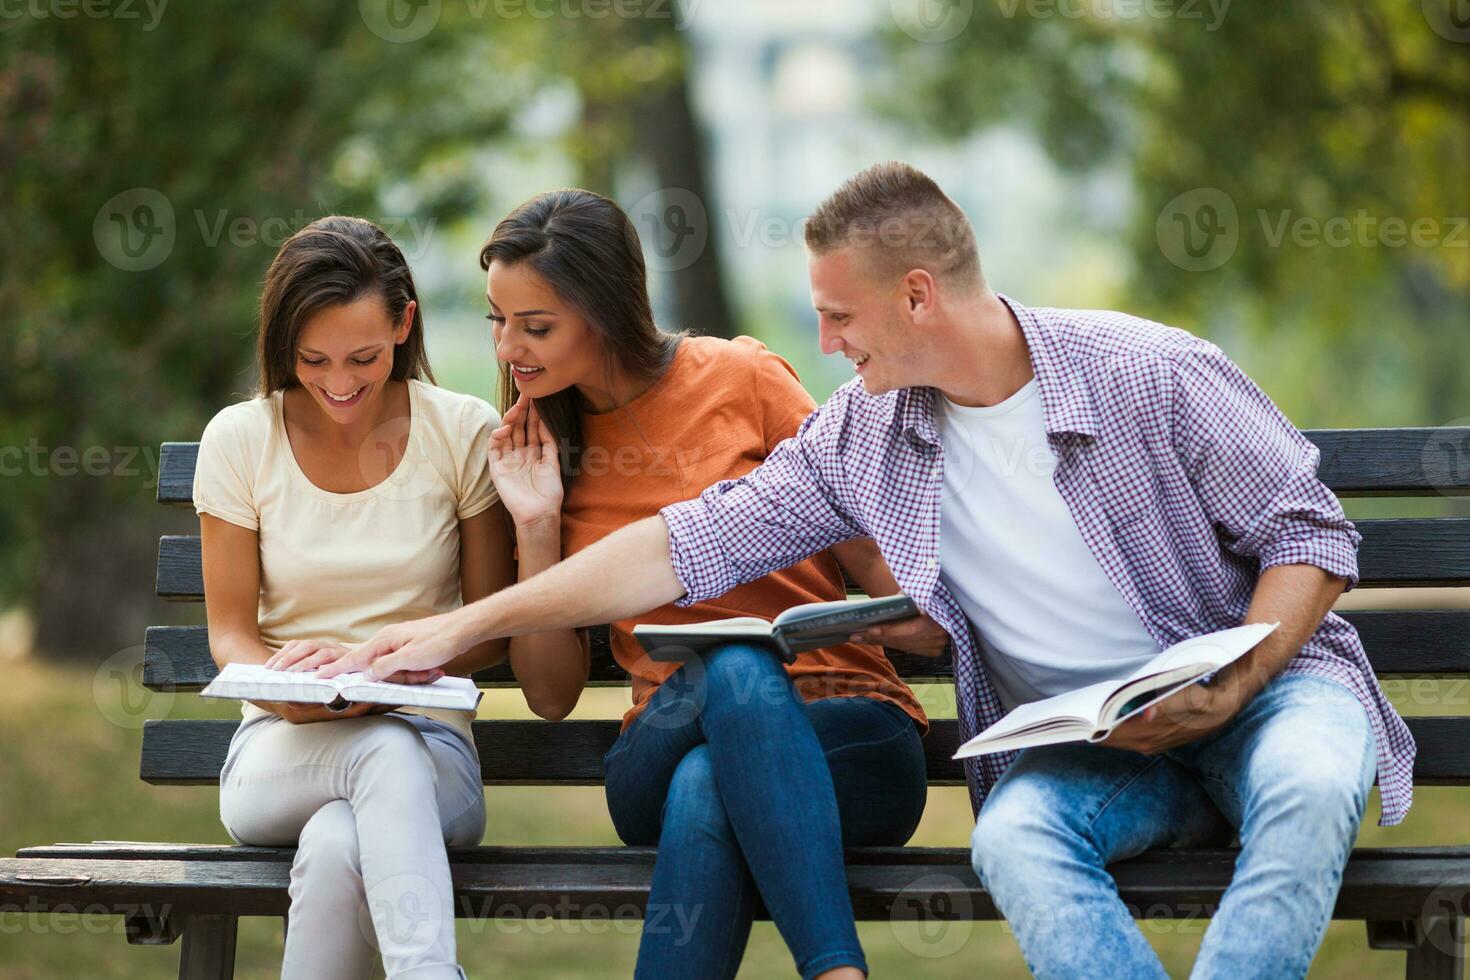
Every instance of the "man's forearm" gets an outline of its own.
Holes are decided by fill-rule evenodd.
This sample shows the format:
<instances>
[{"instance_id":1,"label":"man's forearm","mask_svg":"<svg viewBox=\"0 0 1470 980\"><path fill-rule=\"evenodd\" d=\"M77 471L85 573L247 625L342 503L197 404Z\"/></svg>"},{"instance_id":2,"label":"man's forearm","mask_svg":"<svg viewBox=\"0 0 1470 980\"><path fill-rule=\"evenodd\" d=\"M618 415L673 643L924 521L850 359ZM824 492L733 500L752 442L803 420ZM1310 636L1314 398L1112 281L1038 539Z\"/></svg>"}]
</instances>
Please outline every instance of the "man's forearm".
<instances>
[{"instance_id":1,"label":"man's forearm","mask_svg":"<svg viewBox=\"0 0 1470 980\"><path fill-rule=\"evenodd\" d=\"M571 629L619 620L662 606L686 594L674 573L669 548L667 525L659 515L627 526L525 582L493 594L454 613L464 640L473 645L494 638L550 630Z\"/></svg>"},{"instance_id":2,"label":"man's forearm","mask_svg":"<svg viewBox=\"0 0 1470 980\"><path fill-rule=\"evenodd\" d=\"M1346 586L1346 580L1313 565L1292 564L1269 567L1260 577L1244 620L1245 624L1279 621L1281 625L1257 647L1222 673L1222 678L1235 688L1242 705L1259 693L1289 662L1315 632Z\"/></svg>"}]
</instances>

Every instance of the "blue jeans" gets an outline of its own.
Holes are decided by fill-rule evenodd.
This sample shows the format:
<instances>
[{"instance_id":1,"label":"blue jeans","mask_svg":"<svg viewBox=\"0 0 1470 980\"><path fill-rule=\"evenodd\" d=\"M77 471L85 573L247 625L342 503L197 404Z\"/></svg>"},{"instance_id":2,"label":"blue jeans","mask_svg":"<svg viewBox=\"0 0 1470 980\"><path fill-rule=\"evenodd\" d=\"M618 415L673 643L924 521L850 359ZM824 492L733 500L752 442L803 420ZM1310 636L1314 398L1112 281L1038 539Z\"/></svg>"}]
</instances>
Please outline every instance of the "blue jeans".
<instances>
[{"instance_id":1,"label":"blue jeans","mask_svg":"<svg viewBox=\"0 0 1470 980\"><path fill-rule=\"evenodd\" d=\"M901 845L911 836L923 812L927 789L926 763L917 726L907 714L891 704L867 697L831 697L804 704L775 654L754 647L733 644L686 664L656 691L644 711L621 735L605 758L606 794L614 825L626 844L659 846L635 976L661 979L734 977L743 956L758 898L762 900L806 978L846 964L867 970L853 921L843 856L844 846Z\"/></svg>"},{"instance_id":2,"label":"blue jeans","mask_svg":"<svg viewBox=\"0 0 1470 980\"><path fill-rule=\"evenodd\" d=\"M1122 901L1105 865L1158 847L1225 844L1238 832L1241 846L1232 881L1203 940L1193 978L1303 977L1325 931L1376 771L1375 741L1365 710L1346 688L1322 677L1280 675L1219 732L1156 757L1082 743L1026 749L998 783L983 806L971 841L974 868L1009 922L1032 972L1039 978L1166 978L1165 972Z\"/></svg>"}]
</instances>

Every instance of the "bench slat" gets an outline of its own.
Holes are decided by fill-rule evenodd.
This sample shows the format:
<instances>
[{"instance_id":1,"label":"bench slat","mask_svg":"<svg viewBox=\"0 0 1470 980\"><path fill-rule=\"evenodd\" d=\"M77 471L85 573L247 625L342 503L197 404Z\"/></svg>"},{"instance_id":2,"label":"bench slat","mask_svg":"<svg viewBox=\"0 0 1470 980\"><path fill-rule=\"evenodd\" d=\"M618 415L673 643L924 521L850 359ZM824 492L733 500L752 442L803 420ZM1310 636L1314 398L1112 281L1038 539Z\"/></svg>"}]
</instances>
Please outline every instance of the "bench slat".
<instances>
[{"instance_id":1,"label":"bench slat","mask_svg":"<svg viewBox=\"0 0 1470 980\"><path fill-rule=\"evenodd\" d=\"M483 783L497 785L600 785L603 780L602 759L618 735L620 724L617 720L564 721L560 722L482 720L474 722L474 736L481 761ZM232 720L160 720L145 723L140 776L144 781L159 785L216 785L231 736L239 724ZM1413 779L1419 785L1470 785L1470 717L1419 717L1407 719L1419 747ZM959 744L957 723L951 719L934 721L924 743L929 779L932 785L954 785L963 781L960 764L950 758Z\"/></svg>"},{"instance_id":2,"label":"bench slat","mask_svg":"<svg viewBox=\"0 0 1470 980\"><path fill-rule=\"evenodd\" d=\"M1358 554L1362 587L1470 586L1470 518L1366 519L1355 524L1364 538ZM173 601L200 601L203 591L199 537L169 535L160 539L156 588L159 597Z\"/></svg>"},{"instance_id":3,"label":"bench slat","mask_svg":"<svg viewBox=\"0 0 1470 980\"><path fill-rule=\"evenodd\" d=\"M218 671L209 651L207 628L202 626L149 627L145 641L143 686L154 691L197 691L215 677ZM629 677L612 657L608 627L590 628L591 661L588 686L629 686ZM889 650L888 655L901 676L939 681L951 679L953 671L949 658L931 658ZM507 662L474 674L478 686L490 688L519 687L518 682ZM1465 623L1470 628L1470 612ZM1470 653L1465 660L1470 666Z\"/></svg>"},{"instance_id":4,"label":"bench slat","mask_svg":"<svg viewBox=\"0 0 1470 980\"><path fill-rule=\"evenodd\" d=\"M1457 495L1470 494L1470 427L1305 430L1303 434L1317 445L1321 453L1318 473L1323 482L1340 497L1432 495L1438 493ZM192 485L197 456L197 443L175 442L162 444L158 498L161 503L185 505L192 503Z\"/></svg>"},{"instance_id":5,"label":"bench slat","mask_svg":"<svg viewBox=\"0 0 1470 980\"><path fill-rule=\"evenodd\" d=\"M1375 671L1381 677L1470 677L1470 609L1464 610L1350 610L1341 614L1358 629ZM217 668L209 652L206 626L149 627L145 642L143 686L154 691L197 691L217 675ZM591 629L592 656L588 683L594 686L628 686L628 675L612 658L606 626ZM888 654L899 674L913 683L946 682L953 678L951 657L927 658L889 650ZM519 686L508 664L501 664L474 675L481 687L498 688Z\"/></svg>"},{"instance_id":6,"label":"bench slat","mask_svg":"<svg viewBox=\"0 0 1470 980\"><path fill-rule=\"evenodd\" d=\"M112 911L122 913L166 910L174 914L283 915L288 907L289 864L281 860L121 860L29 857L0 860L0 909ZM559 863L462 860L466 849L450 849L457 917L642 918L650 886L655 852L647 848L625 848L620 861L587 859L608 849L564 848ZM927 861L897 862L888 853L869 863L861 850L849 852L847 875L855 917L865 920L995 919L998 913L970 867L968 853L960 849L925 849ZM1434 896L1461 896L1470 890L1470 867L1463 857L1426 856L1406 858L1362 848L1351 853L1333 916L1339 919L1416 919ZM1212 914L1234 873L1234 850L1183 850L1161 860L1154 852L1110 866L1122 896L1139 918L1193 918Z\"/></svg>"},{"instance_id":7,"label":"bench slat","mask_svg":"<svg viewBox=\"0 0 1470 980\"><path fill-rule=\"evenodd\" d=\"M295 847L129 841L96 841L88 843L62 842L19 849L17 857L27 859L258 861L292 861ZM452 863L570 864L575 863L600 864L636 862L657 853L654 848L613 845L604 846L476 845L447 847ZM848 864L944 864L966 853L958 848L920 846L854 847L845 850ZM1450 860L1470 861L1470 844L1363 848L1354 851L1355 859L1443 861ZM1205 859L1235 860L1236 849L1194 848L1164 848L1150 851L1132 860L1157 864L1196 864Z\"/></svg>"}]
</instances>

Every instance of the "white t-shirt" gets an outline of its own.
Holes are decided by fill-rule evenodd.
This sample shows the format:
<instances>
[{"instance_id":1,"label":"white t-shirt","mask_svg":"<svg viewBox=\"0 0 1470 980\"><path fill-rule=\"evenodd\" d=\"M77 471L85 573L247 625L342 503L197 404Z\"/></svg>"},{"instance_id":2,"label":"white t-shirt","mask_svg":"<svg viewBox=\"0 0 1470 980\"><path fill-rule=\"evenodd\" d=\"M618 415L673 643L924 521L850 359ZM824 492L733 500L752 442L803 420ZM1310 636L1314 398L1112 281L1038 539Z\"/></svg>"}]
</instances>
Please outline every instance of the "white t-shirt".
<instances>
[{"instance_id":1,"label":"white t-shirt","mask_svg":"<svg viewBox=\"0 0 1470 980\"><path fill-rule=\"evenodd\" d=\"M1041 399L1035 378L994 407L963 407L939 396L934 414L944 450L944 482L941 508L940 575L975 629L984 663L1006 709L1129 673L1158 654L1159 647L1093 556L1053 481L1056 459L1046 439Z\"/></svg>"},{"instance_id":2,"label":"white t-shirt","mask_svg":"<svg viewBox=\"0 0 1470 980\"><path fill-rule=\"evenodd\" d=\"M286 435L281 392L228 407L214 417L201 438L193 492L196 510L259 533L261 570L259 626L262 641L274 650L295 639L325 639L348 645L365 642L384 626L454 610L462 605L459 522L484 512L498 500L488 465L489 434L499 423L497 412L481 399L409 380L410 412L407 449L394 472L379 484L361 492L342 494L325 491L311 482L298 465ZM443 721L469 736L473 712L404 708ZM246 718L265 712L245 702Z\"/></svg>"}]
</instances>

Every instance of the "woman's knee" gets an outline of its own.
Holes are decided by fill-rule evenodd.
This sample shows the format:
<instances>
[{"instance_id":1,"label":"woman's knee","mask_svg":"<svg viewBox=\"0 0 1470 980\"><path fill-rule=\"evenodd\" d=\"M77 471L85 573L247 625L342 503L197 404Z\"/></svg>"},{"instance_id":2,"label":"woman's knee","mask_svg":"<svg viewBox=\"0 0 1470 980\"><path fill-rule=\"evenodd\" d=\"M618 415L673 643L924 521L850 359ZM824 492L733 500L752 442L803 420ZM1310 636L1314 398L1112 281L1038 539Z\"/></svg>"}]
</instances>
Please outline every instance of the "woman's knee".
<instances>
[{"instance_id":1,"label":"woman's knee","mask_svg":"<svg viewBox=\"0 0 1470 980\"><path fill-rule=\"evenodd\" d=\"M365 726L353 743L353 758L350 768L351 778L359 784L385 785L416 797L426 794L432 799L436 791L437 775L431 753L422 735L406 720L379 715Z\"/></svg>"},{"instance_id":2,"label":"woman's knee","mask_svg":"<svg viewBox=\"0 0 1470 980\"><path fill-rule=\"evenodd\" d=\"M661 840L673 834L693 836L733 843L734 835L716 781L708 746L702 743L689 751L676 767L663 808Z\"/></svg>"},{"instance_id":3,"label":"woman's knee","mask_svg":"<svg viewBox=\"0 0 1470 980\"><path fill-rule=\"evenodd\" d=\"M344 886L355 891L361 889L361 863L356 821L350 805L346 800L333 800L322 807L309 819L301 831L291 873L293 890L299 887Z\"/></svg>"},{"instance_id":4,"label":"woman's knee","mask_svg":"<svg viewBox=\"0 0 1470 980\"><path fill-rule=\"evenodd\" d=\"M727 644L696 660L703 672L705 684L709 689L743 695L764 693L789 696L790 682L783 665L774 652L748 644Z\"/></svg>"}]
</instances>

